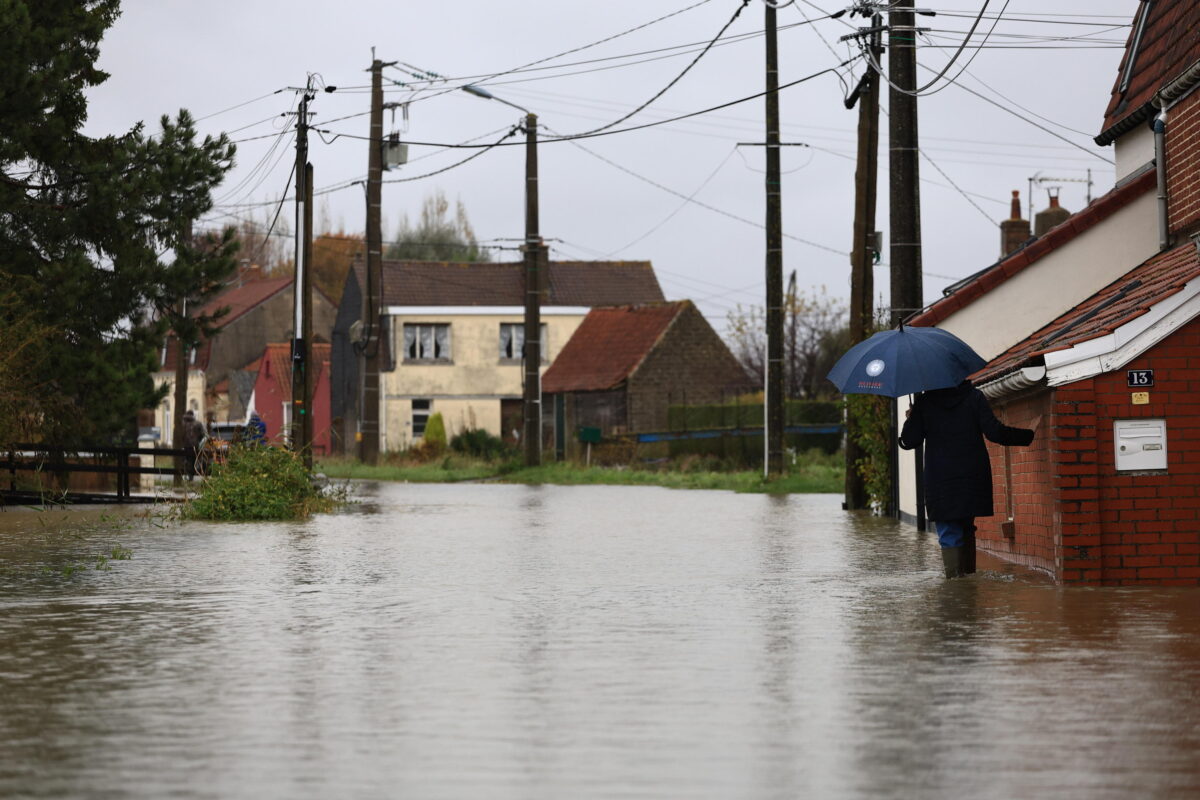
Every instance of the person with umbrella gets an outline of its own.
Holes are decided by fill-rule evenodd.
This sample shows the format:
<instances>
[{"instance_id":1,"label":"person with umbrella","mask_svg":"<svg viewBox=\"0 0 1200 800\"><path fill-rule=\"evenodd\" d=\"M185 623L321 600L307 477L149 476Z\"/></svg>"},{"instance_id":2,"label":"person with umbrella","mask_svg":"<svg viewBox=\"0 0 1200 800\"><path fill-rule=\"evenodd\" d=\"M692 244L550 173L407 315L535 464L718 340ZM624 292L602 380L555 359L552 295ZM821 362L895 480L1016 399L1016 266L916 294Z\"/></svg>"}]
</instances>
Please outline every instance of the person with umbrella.
<instances>
[{"instance_id":1,"label":"person with umbrella","mask_svg":"<svg viewBox=\"0 0 1200 800\"><path fill-rule=\"evenodd\" d=\"M900 447L910 450L925 443L924 484L926 510L937 531L946 577L951 578L975 572L975 517L993 515L993 490L990 458L982 437L1002 446L1028 446L1034 438L1034 430L1006 426L996 418L985 396L966 379L956 386L923 392L909 410L899 438Z\"/></svg>"},{"instance_id":2,"label":"person with umbrella","mask_svg":"<svg viewBox=\"0 0 1200 800\"><path fill-rule=\"evenodd\" d=\"M1003 446L1023 446L1032 443L1034 431L1006 426L996 419L984 395L966 379L987 364L971 347L946 330L929 327L905 327L902 323L897 330L882 331L852 347L835 365L827 377L844 393L867 393L895 397L916 394L918 398L908 411L898 444L909 450L925 445L924 467L921 471L925 507L938 532L946 576L950 578L975 572L975 517L993 515L991 465L983 437Z\"/></svg>"}]
</instances>

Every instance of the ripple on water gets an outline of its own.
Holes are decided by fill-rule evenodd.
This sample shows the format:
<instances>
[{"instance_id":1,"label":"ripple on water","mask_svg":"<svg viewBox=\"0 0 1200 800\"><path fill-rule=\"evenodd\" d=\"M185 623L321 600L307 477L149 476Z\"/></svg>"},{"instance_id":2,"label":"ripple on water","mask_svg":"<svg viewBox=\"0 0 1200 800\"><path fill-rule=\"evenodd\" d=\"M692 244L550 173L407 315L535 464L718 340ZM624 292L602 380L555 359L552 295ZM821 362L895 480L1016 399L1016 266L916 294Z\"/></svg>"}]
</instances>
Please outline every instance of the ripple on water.
<instances>
[{"instance_id":1,"label":"ripple on water","mask_svg":"<svg viewBox=\"0 0 1200 800\"><path fill-rule=\"evenodd\" d=\"M0 585L0 796L260 797L391 796L438 797L842 797L1185 796L1200 788L1196 697L1200 684L1200 618L1194 593L1182 590L1075 590L991 560L976 578L945 582L933 538L885 520L844 513L832 496L770 497L648 488L373 484L367 504L302 523L226 525L193 523L119 533L135 555L107 571ZM50 529L0 525L0 556L86 555L114 535L64 514Z\"/></svg>"}]
</instances>

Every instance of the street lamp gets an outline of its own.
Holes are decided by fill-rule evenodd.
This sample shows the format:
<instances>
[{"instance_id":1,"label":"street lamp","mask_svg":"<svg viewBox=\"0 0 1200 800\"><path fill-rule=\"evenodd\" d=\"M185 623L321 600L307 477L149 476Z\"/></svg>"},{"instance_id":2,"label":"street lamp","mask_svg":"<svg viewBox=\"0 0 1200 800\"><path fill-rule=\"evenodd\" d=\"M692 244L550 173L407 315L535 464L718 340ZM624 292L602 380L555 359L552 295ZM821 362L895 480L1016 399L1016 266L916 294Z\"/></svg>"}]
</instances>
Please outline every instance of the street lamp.
<instances>
[{"instance_id":1,"label":"street lamp","mask_svg":"<svg viewBox=\"0 0 1200 800\"><path fill-rule=\"evenodd\" d=\"M497 97L481 87L469 85L462 87L465 92L484 99L493 100L525 112L526 154L525 228L524 256L525 278L523 369L523 429L525 466L538 466L541 462L541 395L540 372L541 359L540 312L540 294L542 287L542 277L547 266L545 247L539 234L538 176L537 159L537 115L518 105Z\"/></svg>"}]
</instances>

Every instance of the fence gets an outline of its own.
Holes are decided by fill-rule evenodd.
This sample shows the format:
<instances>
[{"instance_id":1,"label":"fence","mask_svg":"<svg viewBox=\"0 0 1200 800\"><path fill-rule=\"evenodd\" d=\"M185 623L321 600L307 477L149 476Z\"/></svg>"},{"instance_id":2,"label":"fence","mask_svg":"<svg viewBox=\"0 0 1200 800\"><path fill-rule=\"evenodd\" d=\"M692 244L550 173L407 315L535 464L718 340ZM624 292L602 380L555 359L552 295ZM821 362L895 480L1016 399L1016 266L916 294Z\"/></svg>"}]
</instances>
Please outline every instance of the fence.
<instances>
[{"instance_id":1,"label":"fence","mask_svg":"<svg viewBox=\"0 0 1200 800\"><path fill-rule=\"evenodd\" d=\"M98 502L141 502L145 497L135 497L132 492L132 475L174 475L180 472L176 467L143 466L140 462L136 465L131 463L131 457L160 456L194 458L196 454L189 450L161 448L106 446L67 447L38 444L14 444L0 463L0 469L10 472L9 487L0 491L0 496L5 500L40 502L47 490L19 488L17 478L19 472L57 475L74 473L115 475L116 481L115 494L104 492L71 491L69 485L61 490L53 490L54 498L77 503ZM97 463L90 463L85 459L92 459Z\"/></svg>"},{"instance_id":2,"label":"fence","mask_svg":"<svg viewBox=\"0 0 1200 800\"><path fill-rule=\"evenodd\" d=\"M668 431L651 435L657 438L648 441L669 441L671 456L690 454L721 457L744 465L759 465L762 459L763 407L761 402L750 403L736 401L716 404L690 405L671 405L668 410ZM830 453L836 452L842 443L844 428L842 421L842 404L837 401L815 401L787 400L785 404L785 445L792 450L803 451L814 448Z\"/></svg>"}]
</instances>

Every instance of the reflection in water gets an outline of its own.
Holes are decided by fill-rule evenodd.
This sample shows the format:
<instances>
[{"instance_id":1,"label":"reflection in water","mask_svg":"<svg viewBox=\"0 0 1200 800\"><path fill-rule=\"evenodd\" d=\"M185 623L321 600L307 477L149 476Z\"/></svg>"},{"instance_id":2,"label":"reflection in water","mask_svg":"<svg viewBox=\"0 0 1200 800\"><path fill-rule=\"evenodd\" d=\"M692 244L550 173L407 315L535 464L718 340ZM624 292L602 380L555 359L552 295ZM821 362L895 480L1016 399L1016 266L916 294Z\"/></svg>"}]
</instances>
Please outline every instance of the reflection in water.
<instances>
[{"instance_id":1,"label":"reflection in water","mask_svg":"<svg viewBox=\"0 0 1200 800\"><path fill-rule=\"evenodd\" d=\"M1065 589L990 560L977 577L945 582L933 538L878 518L843 513L835 496L772 497L611 487L432 486L364 485L371 502L302 524L236 525L195 524L119 535L135 558L70 578L0 569L0 796L262 797L275 796L796 798L801 797L1189 797L1199 792L1200 603L1188 589ZM68 559L101 550L113 536L69 513L50 518L0 514L0 557L8 564Z\"/></svg>"}]
</instances>

